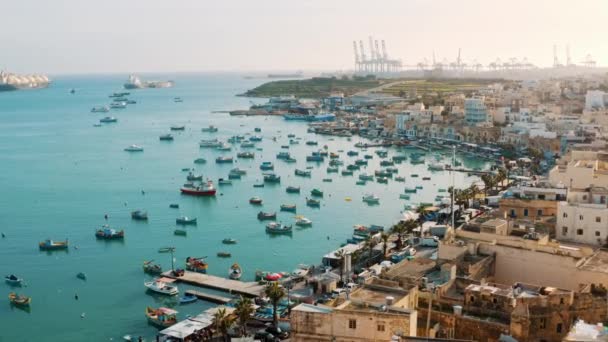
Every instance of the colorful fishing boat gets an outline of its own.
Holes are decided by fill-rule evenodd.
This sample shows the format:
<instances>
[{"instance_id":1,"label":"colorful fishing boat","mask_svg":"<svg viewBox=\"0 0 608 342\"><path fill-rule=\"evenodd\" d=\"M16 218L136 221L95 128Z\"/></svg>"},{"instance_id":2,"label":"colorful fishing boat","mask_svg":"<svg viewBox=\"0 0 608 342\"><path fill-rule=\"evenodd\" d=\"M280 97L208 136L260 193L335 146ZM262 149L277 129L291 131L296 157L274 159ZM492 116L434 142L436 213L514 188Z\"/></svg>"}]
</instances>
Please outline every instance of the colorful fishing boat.
<instances>
[{"instance_id":1,"label":"colorful fishing boat","mask_svg":"<svg viewBox=\"0 0 608 342\"><path fill-rule=\"evenodd\" d=\"M251 198L250 197L249 203L255 205L261 205L263 203L262 199L256 196L255 196Z\"/></svg>"},{"instance_id":2,"label":"colorful fishing boat","mask_svg":"<svg viewBox=\"0 0 608 342\"><path fill-rule=\"evenodd\" d=\"M101 228L96 230L95 234L96 238L101 239L109 240L120 239L124 239L124 230L122 230L118 231L105 226Z\"/></svg>"},{"instance_id":3,"label":"colorful fishing boat","mask_svg":"<svg viewBox=\"0 0 608 342\"><path fill-rule=\"evenodd\" d=\"M205 257L201 258L187 257L186 260L186 269L190 271L201 273L207 273L208 265L205 261Z\"/></svg>"},{"instance_id":4,"label":"colorful fishing boat","mask_svg":"<svg viewBox=\"0 0 608 342\"><path fill-rule=\"evenodd\" d=\"M271 222L266 225L266 232L272 234L290 234L292 231L292 226L283 225L283 224L276 222Z\"/></svg>"},{"instance_id":5,"label":"colorful fishing boat","mask_svg":"<svg viewBox=\"0 0 608 342\"><path fill-rule=\"evenodd\" d=\"M28 307L31 303L31 297L29 297L12 292L10 292L8 297L11 304L17 306L24 307Z\"/></svg>"},{"instance_id":6,"label":"colorful fishing boat","mask_svg":"<svg viewBox=\"0 0 608 342\"><path fill-rule=\"evenodd\" d=\"M300 193L300 187L289 186L286 188L286 192L289 193Z\"/></svg>"},{"instance_id":7,"label":"colorful fishing boat","mask_svg":"<svg viewBox=\"0 0 608 342\"><path fill-rule=\"evenodd\" d=\"M312 225L312 221L309 219L303 216L297 216L296 219L295 225L301 227L308 227Z\"/></svg>"},{"instance_id":8,"label":"colorful fishing boat","mask_svg":"<svg viewBox=\"0 0 608 342\"><path fill-rule=\"evenodd\" d=\"M324 193L320 189L314 188L316 189L311 190L311 195L314 196L319 197L323 197Z\"/></svg>"},{"instance_id":9,"label":"colorful fishing boat","mask_svg":"<svg viewBox=\"0 0 608 342\"><path fill-rule=\"evenodd\" d=\"M207 181L207 182L195 187L182 187L180 190L182 194L194 196L215 196L217 191L215 187L214 186L212 181Z\"/></svg>"},{"instance_id":10,"label":"colorful fishing boat","mask_svg":"<svg viewBox=\"0 0 608 342\"><path fill-rule=\"evenodd\" d=\"M186 293L185 295L179 298L179 303L182 304L187 304L191 303L196 302L198 298L194 295L190 293Z\"/></svg>"},{"instance_id":11,"label":"colorful fishing boat","mask_svg":"<svg viewBox=\"0 0 608 342\"><path fill-rule=\"evenodd\" d=\"M262 164L260 166L260 170L266 171L273 170L274 170L274 166L272 162L270 162L266 161L268 162L262 162Z\"/></svg>"},{"instance_id":12,"label":"colorful fishing boat","mask_svg":"<svg viewBox=\"0 0 608 342\"><path fill-rule=\"evenodd\" d=\"M253 159L255 156L256 155L252 152L241 152L237 153L237 158L248 159Z\"/></svg>"},{"instance_id":13,"label":"colorful fishing boat","mask_svg":"<svg viewBox=\"0 0 608 342\"><path fill-rule=\"evenodd\" d=\"M307 206L314 207L320 207L320 201L315 199L309 198L306 199Z\"/></svg>"},{"instance_id":14,"label":"colorful fishing boat","mask_svg":"<svg viewBox=\"0 0 608 342\"><path fill-rule=\"evenodd\" d=\"M304 170L296 169L294 172L296 176L307 177L311 177L311 171L309 170Z\"/></svg>"},{"instance_id":15,"label":"colorful fishing boat","mask_svg":"<svg viewBox=\"0 0 608 342\"><path fill-rule=\"evenodd\" d=\"M280 181L281 177L273 173L268 173L263 175L264 181L264 182L273 183L280 183Z\"/></svg>"},{"instance_id":16,"label":"colorful fishing boat","mask_svg":"<svg viewBox=\"0 0 608 342\"><path fill-rule=\"evenodd\" d=\"M54 241L50 239L46 239L45 241L39 243L39 249L42 250L64 250L68 248L68 240L62 241Z\"/></svg>"},{"instance_id":17,"label":"colorful fishing boat","mask_svg":"<svg viewBox=\"0 0 608 342\"><path fill-rule=\"evenodd\" d=\"M176 218L176 224L185 225L197 225L197 218L192 218L185 216L181 216L183 217Z\"/></svg>"},{"instance_id":18,"label":"colorful fishing boat","mask_svg":"<svg viewBox=\"0 0 608 342\"><path fill-rule=\"evenodd\" d=\"M161 307L156 309L151 307L147 307L145 314L149 323L160 328L166 328L171 326L177 323L177 316L178 312L172 309Z\"/></svg>"},{"instance_id":19,"label":"colorful fishing boat","mask_svg":"<svg viewBox=\"0 0 608 342\"><path fill-rule=\"evenodd\" d=\"M233 158L231 157L223 157L221 156L216 158L216 163L220 164L225 163L233 163Z\"/></svg>"}]
</instances>

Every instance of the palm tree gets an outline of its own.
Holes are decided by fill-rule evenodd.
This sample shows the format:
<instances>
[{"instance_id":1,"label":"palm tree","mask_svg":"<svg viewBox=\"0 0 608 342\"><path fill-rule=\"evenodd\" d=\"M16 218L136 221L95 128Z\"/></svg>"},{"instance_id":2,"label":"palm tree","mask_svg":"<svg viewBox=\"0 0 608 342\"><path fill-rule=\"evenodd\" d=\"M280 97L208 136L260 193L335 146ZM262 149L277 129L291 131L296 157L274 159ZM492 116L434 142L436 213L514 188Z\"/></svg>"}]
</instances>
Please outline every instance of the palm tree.
<instances>
[{"instance_id":1,"label":"palm tree","mask_svg":"<svg viewBox=\"0 0 608 342\"><path fill-rule=\"evenodd\" d=\"M247 332L246 325L249 320L253 315L255 310L254 309L252 300L249 298L241 296L235 307L235 311L234 312L237 317L239 325L241 329L241 334L245 336Z\"/></svg>"},{"instance_id":2,"label":"palm tree","mask_svg":"<svg viewBox=\"0 0 608 342\"><path fill-rule=\"evenodd\" d=\"M498 172L498 174L496 175L494 180L496 184L499 184L500 182L500 186L503 187L503 183L506 178L506 174L504 170L503 169L499 169Z\"/></svg>"},{"instance_id":3,"label":"palm tree","mask_svg":"<svg viewBox=\"0 0 608 342\"><path fill-rule=\"evenodd\" d=\"M216 330L221 333L222 337L223 337L224 341L228 341L228 329L233 325L234 321L234 316L227 314L225 307L220 307L215 313L213 317L213 324Z\"/></svg>"},{"instance_id":4,"label":"palm tree","mask_svg":"<svg viewBox=\"0 0 608 342\"><path fill-rule=\"evenodd\" d=\"M265 294L270 300L272 304L273 308L273 323L276 328L278 325L278 316L277 309L279 301L286 295L285 290L276 282L270 282L265 289Z\"/></svg>"},{"instance_id":5,"label":"palm tree","mask_svg":"<svg viewBox=\"0 0 608 342\"><path fill-rule=\"evenodd\" d=\"M490 190L494 185L494 178L491 174L487 173L481 175L481 180L483 181L484 185L484 197L487 197L488 190Z\"/></svg>"},{"instance_id":6,"label":"palm tree","mask_svg":"<svg viewBox=\"0 0 608 342\"><path fill-rule=\"evenodd\" d=\"M406 234L406 227L405 223L408 221L400 221L391 228L391 233L396 234L398 238L396 242L397 248L399 251L402 247L402 237L405 232Z\"/></svg>"},{"instance_id":7,"label":"palm tree","mask_svg":"<svg viewBox=\"0 0 608 342\"><path fill-rule=\"evenodd\" d=\"M380 237L383 243L383 256L384 260L386 258L387 250L388 246L389 234L382 232Z\"/></svg>"},{"instance_id":8,"label":"palm tree","mask_svg":"<svg viewBox=\"0 0 608 342\"><path fill-rule=\"evenodd\" d=\"M335 254L335 255L338 259L339 270L340 276L340 283L343 283L344 262L345 260L346 252L343 250L345 249L339 249Z\"/></svg>"},{"instance_id":9,"label":"palm tree","mask_svg":"<svg viewBox=\"0 0 608 342\"><path fill-rule=\"evenodd\" d=\"M372 259L373 255L373 249L376 245L377 244L376 240L370 237L368 237L365 241L364 249L368 249L368 257L367 264L369 265Z\"/></svg>"}]
</instances>

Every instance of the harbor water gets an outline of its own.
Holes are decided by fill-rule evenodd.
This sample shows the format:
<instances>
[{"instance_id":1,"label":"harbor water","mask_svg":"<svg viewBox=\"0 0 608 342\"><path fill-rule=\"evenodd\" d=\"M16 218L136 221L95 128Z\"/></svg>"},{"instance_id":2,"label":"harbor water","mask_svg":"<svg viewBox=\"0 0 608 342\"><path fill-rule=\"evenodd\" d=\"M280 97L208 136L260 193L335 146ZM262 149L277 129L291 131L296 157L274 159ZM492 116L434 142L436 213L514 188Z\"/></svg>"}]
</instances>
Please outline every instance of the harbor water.
<instances>
[{"instance_id":1,"label":"harbor water","mask_svg":"<svg viewBox=\"0 0 608 342\"><path fill-rule=\"evenodd\" d=\"M387 227L399 219L405 204L434 201L440 188L447 189L452 182L449 172L430 172L425 164L412 165L409 160L395 166L406 180L404 184L390 179L387 185L369 181L365 186L355 185L358 177L325 172L329 163L307 163L305 156L327 144L329 152L341 150L340 157L347 165L369 153L375 156L360 172L371 174L380 169L380 160L371 147L365 152L353 146L359 139L308 134L305 122L284 121L281 117L236 117L214 112L248 108L251 99L234 96L258 85L261 80L246 80L235 74L177 74L174 88L131 90L129 98L138 102L107 113L91 113L90 108L110 103L108 95L121 89L125 75L83 76L56 76L48 89L0 93L0 231L6 235L0 241L0 275L15 274L25 279L25 287L13 288L1 283L0 314L2 321L0 341L100 341L119 340L126 334L151 338L157 330L147 324L144 314L146 306L173 306L180 312L179 318L198 313L214 304L201 302L178 306L174 300L147 294L142 282L152 279L142 272L142 261L152 259L168 270L171 266L171 255L157 253L159 247L176 246L175 265L182 268L187 256L207 257L210 275L227 276L230 265L237 261L243 269L243 280L252 281L256 270L291 271L300 263L318 264L323 255L337 248L351 236L355 224L375 224ZM270 236L256 216L259 211L278 212L277 221L293 225L295 213L279 212L280 204L297 204L297 214L313 220L312 228L294 228L292 235ZM255 159L237 159L238 144L233 145L232 151L198 148L200 139L224 139L237 135L256 134L264 138L250 151L255 153ZM181 195L179 189L186 181L185 168L195 168L194 172L214 181L218 189L217 197L199 198ZM282 182L256 189L252 186L262 181L261 161L272 161ZM93 233L103 224L126 231L124 241L97 240ZM41 252L37 244L47 238L58 240L69 239L69 251ZM31 309L26 311L10 306L7 297L12 290L32 297ZM196 217L199 225L186 227L187 236L174 236L175 219L180 216ZM247 175L229 185L217 185L218 178L228 178L229 170L235 167L247 170ZM314 187L324 191L320 208L306 207L306 199ZM408 202L399 198L405 186L424 186ZM455 185L466 188L475 178L463 173L455 173ZM185 125L185 131L173 131L174 141L159 141L159 136L169 132L172 125ZM458 156L465 168L486 167L485 162ZM146 209L149 221L132 221L130 211ZM367 205L361 198L368 193L374 193L380 197L379 205ZM298 162L287 163L275 157L279 151L289 151ZM93 127L105 115L117 116L119 122ZM222 155L235 157L235 164L215 164L215 158ZM312 167L310 178L296 177L293 170ZM288 134L295 134L300 143L284 150L280 145L289 145ZM130 153L122 150L132 144L144 146L144 152ZM263 206L252 206L248 201L253 195L263 198ZM301 194L287 194L285 187L301 186ZM389 149L389 155L408 154L413 150ZM200 129L211 125L218 127L218 133L204 133ZM238 244L222 245L223 238L235 238ZM232 258L216 258L219 251L231 252ZM432 152L427 152L426 162L436 162ZM359 150L359 156L346 156L348 150ZM192 160L203 157L207 164L194 164ZM86 273L87 281L76 278L78 272ZM308 140L318 141L318 146L305 145ZM179 203L179 209L169 208L170 203ZM181 294L190 287L179 284ZM450 163L450 156L445 156L441 163Z\"/></svg>"}]
</instances>

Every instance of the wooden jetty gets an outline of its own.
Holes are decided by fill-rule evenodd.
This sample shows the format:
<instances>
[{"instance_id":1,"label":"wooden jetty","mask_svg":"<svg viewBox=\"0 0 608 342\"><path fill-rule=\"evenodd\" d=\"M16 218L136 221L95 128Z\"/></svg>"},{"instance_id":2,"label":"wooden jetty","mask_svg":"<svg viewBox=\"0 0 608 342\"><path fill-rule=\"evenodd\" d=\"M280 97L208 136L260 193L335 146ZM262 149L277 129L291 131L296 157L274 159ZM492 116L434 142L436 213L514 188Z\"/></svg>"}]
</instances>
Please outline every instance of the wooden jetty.
<instances>
[{"instance_id":1,"label":"wooden jetty","mask_svg":"<svg viewBox=\"0 0 608 342\"><path fill-rule=\"evenodd\" d=\"M193 290L187 290L186 293L187 294L195 296L200 299L211 302L219 304L225 304L231 301L231 298L222 296L205 293Z\"/></svg>"},{"instance_id":2,"label":"wooden jetty","mask_svg":"<svg viewBox=\"0 0 608 342\"><path fill-rule=\"evenodd\" d=\"M179 277L174 276L171 271L167 271L162 275L169 278L175 279L179 282L183 282L195 286L214 289L231 293L243 295L249 297L258 297L263 292L265 287L255 282L246 282L228 279L211 275L188 271L184 271L184 275Z\"/></svg>"}]
</instances>

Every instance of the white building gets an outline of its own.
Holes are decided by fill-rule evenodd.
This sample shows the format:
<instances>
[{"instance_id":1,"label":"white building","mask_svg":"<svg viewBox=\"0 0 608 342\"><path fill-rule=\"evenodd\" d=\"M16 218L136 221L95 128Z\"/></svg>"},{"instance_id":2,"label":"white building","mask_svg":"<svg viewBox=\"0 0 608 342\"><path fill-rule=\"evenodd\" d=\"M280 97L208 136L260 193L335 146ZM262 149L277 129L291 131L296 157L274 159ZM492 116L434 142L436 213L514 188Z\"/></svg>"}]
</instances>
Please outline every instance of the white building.
<instances>
[{"instance_id":1,"label":"white building","mask_svg":"<svg viewBox=\"0 0 608 342\"><path fill-rule=\"evenodd\" d=\"M585 97L585 109L604 109L608 100L608 95L604 91L596 90L588 90Z\"/></svg>"},{"instance_id":2,"label":"white building","mask_svg":"<svg viewBox=\"0 0 608 342\"><path fill-rule=\"evenodd\" d=\"M556 234L558 239L580 243L596 245L602 245L608 241L608 207L607 203L608 193L608 189L601 187L592 187L585 189L570 189L568 193L568 200L563 202L559 202L557 208Z\"/></svg>"}]
</instances>

